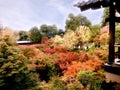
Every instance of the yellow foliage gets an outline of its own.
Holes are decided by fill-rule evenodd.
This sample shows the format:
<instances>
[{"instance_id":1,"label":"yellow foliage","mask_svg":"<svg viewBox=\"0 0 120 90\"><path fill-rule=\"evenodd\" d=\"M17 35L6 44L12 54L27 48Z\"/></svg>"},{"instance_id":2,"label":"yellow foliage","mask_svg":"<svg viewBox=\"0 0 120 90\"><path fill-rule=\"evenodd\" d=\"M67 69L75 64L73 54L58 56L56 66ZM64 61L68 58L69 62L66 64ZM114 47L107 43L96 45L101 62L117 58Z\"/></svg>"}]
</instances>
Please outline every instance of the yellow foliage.
<instances>
[{"instance_id":1,"label":"yellow foliage","mask_svg":"<svg viewBox=\"0 0 120 90\"><path fill-rule=\"evenodd\" d=\"M61 36L57 35L53 38L54 43L57 45L61 45L64 41L64 40Z\"/></svg>"},{"instance_id":2,"label":"yellow foliage","mask_svg":"<svg viewBox=\"0 0 120 90\"><path fill-rule=\"evenodd\" d=\"M81 34L81 38L83 42L88 42L89 41L91 37L90 28L85 26L79 26L76 31L76 34L77 32L80 36Z\"/></svg>"},{"instance_id":3,"label":"yellow foliage","mask_svg":"<svg viewBox=\"0 0 120 90\"><path fill-rule=\"evenodd\" d=\"M15 43L16 43L16 39L17 41L19 37L18 38L18 33L7 27L3 28L2 29L0 35L1 37L0 38L2 41L6 41L8 43L12 43L10 44Z\"/></svg>"},{"instance_id":4,"label":"yellow foliage","mask_svg":"<svg viewBox=\"0 0 120 90\"><path fill-rule=\"evenodd\" d=\"M54 44L64 46L70 49L71 49L80 41L81 37L77 35L77 33L71 30L67 30L67 31L63 37L61 37L57 35L55 37L53 40L54 40Z\"/></svg>"},{"instance_id":5,"label":"yellow foliage","mask_svg":"<svg viewBox=\"0 0 120 90\"><path fill-rule=\"evenodd\" d=\"M88 42L91 37L90 33L90 29L89 28L84 26L79 26L81 27L78 27L76 31L68 30L66 32L64 36L63 37L56 35L58 36L54 36L56 37L52 40L54 40L54 44L59 45L61 45L67 47L69 49L73 49L75 45L76 46L79 42Z\"/></svg>"}]
</instances>

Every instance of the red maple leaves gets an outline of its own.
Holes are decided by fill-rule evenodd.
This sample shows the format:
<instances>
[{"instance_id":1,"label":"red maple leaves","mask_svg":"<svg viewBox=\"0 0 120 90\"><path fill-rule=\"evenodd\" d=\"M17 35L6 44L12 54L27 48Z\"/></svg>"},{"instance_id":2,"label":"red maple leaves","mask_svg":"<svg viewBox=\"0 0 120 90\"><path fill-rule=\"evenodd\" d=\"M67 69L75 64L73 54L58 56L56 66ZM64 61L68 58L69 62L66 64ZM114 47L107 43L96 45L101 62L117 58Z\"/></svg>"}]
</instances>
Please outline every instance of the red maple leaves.
<instances>
[{"instance_id":1,"label":"red maple leaves","mask_svg":"<svg viewBox=\"0 0 120 90\"><path fill-rule=\"evenodd\" d=\"M88 53L86 54L87 53L80 54L73 52L69 52L67 53L62 53L61 52L60 57L57 61L56 59L56 64L58 64L60 69L62 70L62 74L65 75L67 75L76 76L79 71L82 70L88 70L95 71L101 68L101 67L103 63L102 61L95 56L89 55Z\"/></svg>"}]
</instances>

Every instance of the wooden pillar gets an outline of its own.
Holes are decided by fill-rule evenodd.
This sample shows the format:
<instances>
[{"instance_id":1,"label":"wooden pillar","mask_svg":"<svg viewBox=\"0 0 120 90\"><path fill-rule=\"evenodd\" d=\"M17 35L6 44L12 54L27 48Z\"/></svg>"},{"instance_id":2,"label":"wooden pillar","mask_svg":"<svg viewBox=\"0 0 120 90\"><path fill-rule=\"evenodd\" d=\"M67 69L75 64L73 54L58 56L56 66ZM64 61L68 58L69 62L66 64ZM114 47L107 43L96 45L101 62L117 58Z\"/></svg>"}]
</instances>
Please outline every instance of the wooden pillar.
<instances>
[{"instance_id":1,"label":"wooden pillar","mask_svg":"<svg viewBox=\"0 0 120 90\"><path fill-rule=\"evenodd\" d=\"M109 58L109 63L113 63L114 61L114 51L115 37L115 9L114 0L111 0L110 5L110 12L109 21L110 19L109 24L109 55L108 60Z\"/></svg>"}]
</instances>

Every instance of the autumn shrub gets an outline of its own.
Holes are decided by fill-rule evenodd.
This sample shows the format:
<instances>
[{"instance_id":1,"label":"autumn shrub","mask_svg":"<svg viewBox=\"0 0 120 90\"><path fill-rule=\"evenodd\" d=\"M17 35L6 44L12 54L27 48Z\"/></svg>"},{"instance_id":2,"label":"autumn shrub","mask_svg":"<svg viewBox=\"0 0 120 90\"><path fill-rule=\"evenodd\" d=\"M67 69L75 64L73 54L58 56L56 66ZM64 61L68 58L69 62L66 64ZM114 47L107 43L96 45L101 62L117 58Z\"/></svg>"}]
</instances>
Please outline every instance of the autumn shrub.
<instances>
[{"instance_id":1,"label":"autumn shrub","mask_svg":"<svg viewBox=\"0 0 120 90\"><path fill-rule=\"evenodd\" d=\"M36 70L36 71L39 75L39 77L41 80L45 80L46 82L50 80L51 77L58 75L59 69L55 67L54 62L58 57L56 54L48 55L50 54L42 54L42 56L35 58Z\"/></svg>"},{"instance_id":2,"label":"autumn shrub","mask_svg":"<svg viewBox=\"0 0 120 90\"><path fill-rule=\"evenodd\" d=\"M77 77L80 82L81 82L84 87L85 87L91 83L94 75L96 74L94 72L86 71L81 71L79 72Z\"/></svg>"},{"instance_id":3,"label":"autumn shrub","mask_svg":"<svg viewBox=\"0 0 120 90\"><path fill-rule=\"evenodd\" d=\"M83 90L83 88L82 84L76 79L77 78L69 75L68 76L64 76L60 77L60 79L64 84L65 82L66 87L67 85L68 90Z\"/></svg>"},{"instance_id":4,"label":"autumn shrub","mask_svg":"<svg viewBox=\"0 0 120 90\"><path fill-rule=\"evenodd\" d=\"M60 58L55 61L55 64L59 66L59 68L63 71L67 69L68 65L70 65L72 62L73 61L79 60L79 54L73 52L69 52L67 53L61 53L59 54Z\"/></svg>"},{"instance_id":5,"label":"autumn shrub","mask_svg":"<svg viewBox=\"0 0 120 90\"><path fill-rule=\"evenodd\" d=\"M29 48L25 48L27 49L22 49L24 55L28 58L33 57L34 56L34 52L33 49Z\"/></svg>"},{"instance_id":6,"label":"autumn shrub","mask_svg":"<svg viewBox=\"0 0 120 90\"><path fill-rule=\"evenodd\" d=\"M60 79L55 79L52 84L49 90L68 90L66 85L59 80Z\"/></svg>"},{"instance_id":7,"label":"autumn shrub","mask_svg":"<svg viewBox=\"0 0 120 90\"><path fill-rule=\"evenodd\" d=\"M79 72L77 77L80 82L81 82L85 89L86 88L87 88L89 84L89 86L90 90L102 90L103 88L102 89L103 86L102 85L105 81L104 77L103 77L95 72L89 71L83 71L85 70Z\"/></svg>"},{"instance_id":8,"label":"autumn shrub","mask_svg":"<svg viewBox=\"0 0 120 90\"><path fill-rule=\"evenodd\" d=\"M56 47L57 45L66 47L70 50L72 50L77 43L78 45L79 40L80 42L81 37L77 35L74 31L70 30L67 30L67 31L63 37L58 36L58 34L54 39L53 37L53 42L55 43L53 43Z\"/></svg>"},{"instance_id":9,"label":"autumn shrub","mask_svg":"<svg viewBox=\"0 0 120 90\"><path fill-rule=\"evenodd\" d=\"M49 46L53 44L53 41L51 37L51 39L47 37L42 37L42 39L41 43L44 44L48 45Z\"/></svg>"},{"instance_id":10,"label":"autumn shrub","mask_svg":"<svg viewBox=\"0 0 120 90\"><path fill-rule=\"evenodd\" d=\"M61 71L61 72L63 75L67 75L76 76L79 71L82 70L86 70L95 71L100 70L103 64L103 60L102 62L97 56L91 55L88 53L83 53L81 54L73 52L69 52L67 53L62 53L60 54L60 58L55 61L55 65L56 63L59 67Z\"/></svg>"},{"instance_id":11,"label":"autumn shrub","mask_svg":"<svg viewBox=\"0 0 120 90\"><path fill-rule=\"evenodd\" d=\"M22 51L25 56L30 60L30 59L38 56L41 52L39 49L32 47L30 48L21 48Z\"/></svg>"},{"instance_id":12,"label":"autumn shrub","mask_svg":"<svg viewBox=\"0 0 120 90\"><path fill-rule=\"evenodd\" d=\"M56 50L55 49L51 47L52 48L45 48L43 51L44 53L49 54L54 54Z\"/></svg>"},{"instance_id":13,"label":"autumn shrub","mask_svg":"<svg viewBox=\"0 0 120 90\"><path fill-rule=\"evenodd\" d=\"M108 50L104 49L97 48L95 49L94 50L94 54L99 57L99 58L105 62L108 60Z\"/></svg>"},{"instance_id":14,"label":"autumn shrub","mask_svg":"<svg viewBox=\"0 0 120 90\"><path fill-rule=\"evenodd\" d=\"M68 48L64 46L54 46L56 53L64 53L68 52Z\"/></svg>"},{"instance_id":15,"label":"autumn shrub","mask_svg":"<svg viewBox=\"0 0 120 90\"><path fill-rule=\"evenodd\" d=\"M56 35L53 39L53 40L54 43L52 43L56 46L64 46L64 38L59 35Z\"/></svg>"},{"instance_id":16,"label":"autumn shrub","mask_svg":"<svg viewBox=\"0 0 120 90\"><path fill-rule=\"evenodd\" d=\"M53 40L51 39L46 38L48 37L43 37L42 43L37 47L38 49L44 52L49 53L50 53L54 52L54 48L52 47L54 47L53 44Z\"/></svg>"},{"instance_id":17,"label":"autumn shrub","mask_svg":"<svg viewBox=\"0 0 120 90\"><path fill-rule=\"evenodd\" d=\"M27 67L27 58L23 55L22 51L19 48L15 46L10 46L6 44L8 43L3 42L1 43L0 44L0 90L9 90L7 89L12 90L40 90L38 86L39 86L39 83L38 78L36 73L35 75L35 73L31 71L31 69Z\"/></svg>"},{"instance_id":18,"label":"autumn shrub","mask_svg":"<svg viewBox=\"0 0 120 90\"><path fill-rule=\"evenodd\" d=\"M89 42L91 38L91 31L89 27L83 26L79 26L75 32L79 35L80 38L81 36L81 41L84 42Z\"/></svg>"},{"instance_id":19,"label":"autumn shrub","mask_svg":"<svg viewBox=\"0 0 120 90\"><path fill-rule=\"evenodd\" d=\"M46 44L40 44L38 48L40 50L44 52L44 49L49 48L51 48Z\"/></svg>"},{"instance_id":20,"label":"autumn shrub","mask_svg":"<svg viewBox=\"0 0 120 90\"><path fill-rule=\"evenodd\" d=\"M46 43L47 39L48 40L50 39L47 37L42 37L41 43L43 44Z\"/></svg>"},{"instance_id":21,"label":"autumn shrub","mask_svg":"<svg viewBox=\"0 0 120 90\"><path fill-rule=\"evenodd\" d=\"M18 40L19 37L17 32L16 32L10 28L6 27L2 28L1 27L0 38L3 42L4 41L9 45L15 45L17 40Z\"/></svg>"},{"instance_id":22,"label":"autumn shrub","mask_svg":"<svg viewBox=\"0 0 120 90\"><path fill-rule=\"evenodd\" d=\"M27 48L20 47L23 52L23 54L30 60L27 60L31 63L27 64L28 67L34 70L35 68L36 72L37 74L38 72L40 80L43 80L48 81L52 76L56 75L59 70L57 70L59 69L55 67L54 62L58 57L58 55L53 53L55 53L55 52L54 48L47 48L43 46L43 51L41 50L39 49L41 48L31 47L28 46Z\"/></svg>"},{"instance_id":23,"label":"autumn shrub","mask_svg":"<svg viewBox=\"0 0 120 90\"><path fill-rule=\"evenodd\" d=\"M63 74L63 75L67 76L71 75L69 76L76 76L77 74L81 69L81 67L82 63L74 61L74 62L71 63L73 64L68 65L66 69L62 71L64 72L62 72ZM62 67L64 67L63 65Z\"/></svg>"},{"instance_id":24,"label":"autumn shrub","mask_svg":"<svg viewBox=\"0 0 120 90\"><path fill-rule=\"evenodd\" d=\"M73 83L71 87L69 87L69 90L83 90L81 86L80 88L80 85L74 85L77 83ZM80 83L79 82L79 84L80 84Z\"/></svg>"}]
</instances>

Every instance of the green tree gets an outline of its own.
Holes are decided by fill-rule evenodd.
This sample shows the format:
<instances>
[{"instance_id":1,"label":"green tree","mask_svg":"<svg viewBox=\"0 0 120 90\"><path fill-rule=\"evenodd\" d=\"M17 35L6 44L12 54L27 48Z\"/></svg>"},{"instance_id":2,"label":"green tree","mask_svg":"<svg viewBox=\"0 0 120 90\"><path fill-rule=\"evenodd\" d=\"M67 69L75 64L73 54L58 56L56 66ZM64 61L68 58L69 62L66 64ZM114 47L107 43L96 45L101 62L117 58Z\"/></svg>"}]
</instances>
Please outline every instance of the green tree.
<instances>
[{"instance_id":1,"label":"green tree","mask_svg":"<svg viewBox=\"0 0 120 90\"><path fill-rule=\"evenodd\" d=\"M103 75L100 74L95 72L89 71L86 70L85 72L84 70L79 72L77 77L80 82L81 82L84 87L84 90L87 90L85 89L89 84L90 86L90 90L103 90L102 87L102 83L105 81Z\"/></svg>"},{"instance_id":2,"label":"green tree","mask_svg":"<svg viewBox=\"0 0 120 90\"><path fill-rule=\"evenodd\" d=\"M106 19L109 18L109 8L105 8L103 13L102 20L102 24L101 25L102 27L108 24L108 22L106 22Z\"/></svg>"},{"instance_id":3,"label":"green tree","mask_svg":"<svg viewBox=\"0 0 120 90\"><path fill-rule=\"evenodd\" d=\"M20 31L19 34L19 40L23 41L21 40L27 40L28 38L27 32L25 31Z\"/></svg>"},{"instance_id":4,"label":"green tree","mask_svg":"<svg viewBox=\"0 0 120 90\"><path fill-rule=\"evenodd\" d=\"M66 33L62 30L64 29L59 29L58 31L58 35L62 36Z\"/></svg>"},{"instance_id":5,"label":"green tree","mask_svg":"<svg viewBox=\"0 0 120 90\"><path fill-rule=\"evenodd\" d=\"M49 90L68 90L64 83L62 83L59 79L55 79L53 82L53 83L50 88Z\"/></svg>"},{"instance_id":6,"label":"green tree","mask_svg":"<svg viewBox=\"0 0 120 90\"><path fill-rule=\"evenodd\" d=\"M9 46L6 42L2 41L4 42L0 43L0 90L39 90L38 87L38 81L37 77L26 65L27 61L26 63L26 58L22 53L16 46Z\"/></svg>"},{"instance_id":7,"label":"green tree","mask_svg":"<svg viewBox=\"0 0 120 90\"><path fill-rule=\"evenodd\" d=\"M36 27L32 27L30 30L30 40L35 43L37 43L41 42L42 34L41 36L40 30Z\"/></svg>"},{"instance_id":8,"label":"green tree","mask_svg":"<svg viewBox=\"0 0 120 90\"><path fill-rule=\"evenodd\" d=\"M79 14L80 15L74 16L74 14L70 13L68 16L67 20L66 21L66 27L65 25L66 30L71 29L69 30L74 30L74 32L77 28L78 27L81 25L88 26L92 25L91 24L91 23L86 17Z\"/></svg>"},{"instance_id":9,"label":"green tree","mask_svg":"<svg viewBox=\"0 0 120 90\"><path fill-rule=\"evenodd\" d=\"M58 30L56 25L48 25L44 24L40 26L40 30L43 36L49 37L49 38L53 37L57 34Z\"/></svg>"},{"instance_id":10,"label":"green tree","mask_svg":"<svg viewBox=\"0 0 120 90\"><path fill-rule=\"evenodd\" d=\"M91 40L89 41L93 41L93 40L96 36L100 35L100 25L94 25L90 27L91 35Z\"/></svg>"}]
</instances>

